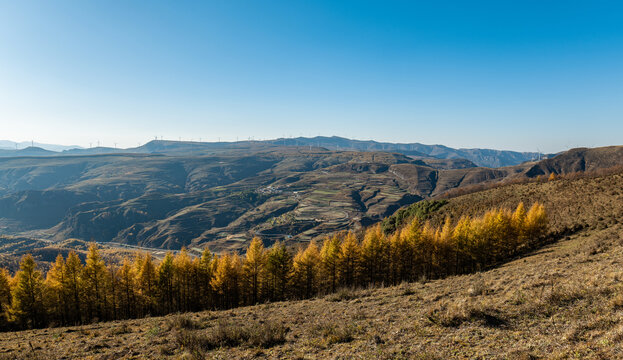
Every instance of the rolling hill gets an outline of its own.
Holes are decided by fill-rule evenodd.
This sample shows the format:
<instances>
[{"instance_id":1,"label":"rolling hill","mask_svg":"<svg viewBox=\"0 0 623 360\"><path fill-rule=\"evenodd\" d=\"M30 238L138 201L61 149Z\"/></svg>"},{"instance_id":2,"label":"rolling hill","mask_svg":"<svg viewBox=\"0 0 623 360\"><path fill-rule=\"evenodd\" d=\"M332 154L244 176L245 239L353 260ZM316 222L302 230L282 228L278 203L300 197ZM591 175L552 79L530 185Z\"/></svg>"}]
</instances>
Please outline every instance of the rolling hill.
<instances>
[{"instance_id":1,"label":"rolling hill","mask_svg":"<svg viewBox=\"0 0 623 360\"><path fill-rule=\"evenodd\" d=\"M323 148L267 145L262 143L227 145L208 154L197 151L191 156L187 147L195 144L168 142L149 143L151 153L0 158L0 233L59 241L70 238L107 243L118 243L159 249L202 248L206 246L217 252L243 249L253 236L262 236L268 245L280 239L292 244L322 237L334 231L359 228L381 220L400 207L428 198L443 196L451 190L469 188L475 185L503 183L549 175L604 169L623 164L620 147L572 150L551 159L502 168L480 168L465 160L416 158L397 153L381 152L331 151Z\"/></svg>"},{"instance_id":2,"label":"rolling hill","mask_svg":"<svg viewBox=\"0 0 623 360\"><path fill-rule=\"evenodd\" d=\"M564 178L552 181L512 184L449 199L433 217L432 222L439 222L447 215L476 215L491 207L514 207L519 201L544 203L550 215L553 235L550 244L509 262L475 274L455 276L444 279L420 281L387 288L344 289L334 294L298 301L287 301L221 311L211 311L52 329L43 329L4 334L0 347L0 358L34 359L41 358L226 358L305 358L454 359L475 358L498 359L609 359L620 358L623 338L623 292L621 288L623 245L621 241L623 209L623 173L619 170L607 174Z\"/></svg>"}]
</instances>

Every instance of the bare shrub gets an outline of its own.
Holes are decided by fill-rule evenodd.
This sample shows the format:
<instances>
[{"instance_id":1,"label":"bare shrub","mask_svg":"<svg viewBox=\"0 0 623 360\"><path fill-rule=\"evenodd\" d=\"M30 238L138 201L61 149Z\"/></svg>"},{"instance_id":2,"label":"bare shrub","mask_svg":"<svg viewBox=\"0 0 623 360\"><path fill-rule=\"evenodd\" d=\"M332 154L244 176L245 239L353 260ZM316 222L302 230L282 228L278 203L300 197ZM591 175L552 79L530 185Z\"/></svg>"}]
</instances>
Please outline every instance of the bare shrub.
<instances>
[{"instance_id":1,"label":"bare shrub","mask_svg":"<svg viewBox=\"0 0 623 360\"><path fill-rule=\"evenodd\" d=\"M284 343L289 329L279 323L269 321L260 323L240 324L233 322L220 319L214 327L203 331L195 331L184 329L177 332L176 337L177 343L183 348L193 353L202 353L208 350L217 348L234 347L245 345L267 348Z\"/></svg>"},{"instance_id":2,"label":"bare shrub","mask_svg":"<svg viewBox=\"0 0 623 360\"><path fill-rule=\"evenodd\" d=\"M321 338L325 341L327 345L330 345L338 343L345 343L349 342L353 340L357 330L355 326L351 324L338 324L331 322L324 322L315 325L312 329L312 335Z\"/></svg>"},{"instance_id":3,"label":"bare shrub","mask_svg":"<svg viewBox=\"0 0 623 360\"><path fill-rule=\"evenodd\" d=\"M486 294L488 290L484 280L480 277L477 277L473 283L471 285L468 290L468 295L473 296L477 296L481 295Z\"/></svg>"},{"instance_id":4,"label":"bare shrub","mask_svg":"<svg viewBox=\"0 0 623 360\"><path fill-rule=\"evenodd\" d=\"M623 308L623 293L618 293L610 300L610 304L612 308L616 310L621 309Z\"/></svg>"},{"instance_id":5,"label":"bare shrub","mask_svg":"<svg viewBox=\"0 0 623 360\"><path fill-rule=\"evenodd\" d=\"M362 297L362 291L354 288L341 288L336 292L327 296L325 299L328 301L337 302L343 301L347 301L355 299Z\"/></svg>"},{"instance_id":6,"label":"bare shrub","mask_svg":"<svg viewBox=\"0 0 623 360\"><path fill-rule=\"evenodd\" d=\"M124 322L121 326L114 328L112 328L109 332L110 335L118 335L125 334L130 332L129 326L125 323Z\"/></svg>"},{"instance_id":7,"label":"bare shrub","mask_svg":"<svg viewBox=\"0 0 623 360\"><path fill-rule=\"evenodd\" d=\"M485 326L492 327L498 327L506 325L507 321L503 318L503 314L497 309L493 307L481 304L474 305L464 300L458 302L447 304L443 304L433 307L426 315L428 320L435 324L445 327L458 327L464 323L468 322L473 323L480 323Z\"/></svg>"},{"instance_id":8,"label":"bare shrub","mask_svg":"<svg viewBox=\"0 0 623 360\"><path fill-rule=\"evenodd\" d=\"M290 328L285 327L283 324L274 322L264 322L258 326L254 326L249 329L249 339L248 341L250 345L265 348L269 348L276 345L282 344L286 342L286 336Z\"/></svg>"},{"instance_id":9,"label":"bare shrub","mask_svg":"<svg viewBox=\"0 0 623 360\"><path fill-rule=\"evenodd\" d=\"M176 329L196 329L200 327L199 324L188 315L186 314L176 315L171 317L166 320L166 324L169 330Z\"/></svg>"},{"instance_id":10,"label":"bare shrub","mask_svg":"<svg viewBox=\"0 0 623 360\"><path fill-rule=\"evenodd\" d=\"M207 350L212 349L210 341L206 335L197 331L190 330L186 329L181 329L175 333L175 339L180 348L191 353L191 354L196 356L203 354Z\"/></svg>"},{"instance_id":11,"label":"bare shrub","mask_svg":"<svg viewBox=\"0 0 623 360\"><path fill-rule=\"evenodd\" d=\"M578 285L569 285L565 286L558 286L554 287L547 293L544 295L543 302L548 305L560 307L566 306L572 303L585 297L586 296L586 292L584 288Z\"/></svg>"}]
</instances>

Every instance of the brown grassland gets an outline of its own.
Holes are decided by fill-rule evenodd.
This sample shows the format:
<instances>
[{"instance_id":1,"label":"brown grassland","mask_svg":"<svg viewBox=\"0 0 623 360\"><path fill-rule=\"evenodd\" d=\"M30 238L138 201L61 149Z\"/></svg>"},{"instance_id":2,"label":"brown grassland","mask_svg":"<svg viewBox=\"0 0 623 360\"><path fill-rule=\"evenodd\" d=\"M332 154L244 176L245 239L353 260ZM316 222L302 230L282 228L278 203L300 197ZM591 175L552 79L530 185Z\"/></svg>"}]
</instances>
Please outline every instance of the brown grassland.
<instances>
[{"instance_id":1,"label":"brown grassland","mask_svg":"<svg viewBox=\"0 0 623 360\"><path fill-rule=\"evenodd\" d=\"M511 359L555 359L586 358L609 359L623 357L623 230L623 175L619 173L592 178L565 179L539 183L516 184L457 197L444 206L433 221L441 222L447 215L477 214L493 207L514 207L520 200L529 203L539 201L546 206L552 231L557 234L551 244L522 257L483 272L384 288L350 289L308 300L272 303L223 311L210 311L70 327L33 330L0 334L0 359L91 359L178 358L190 359L273 358L448 359L452 358Z\"/></svg>"}]
</instances>

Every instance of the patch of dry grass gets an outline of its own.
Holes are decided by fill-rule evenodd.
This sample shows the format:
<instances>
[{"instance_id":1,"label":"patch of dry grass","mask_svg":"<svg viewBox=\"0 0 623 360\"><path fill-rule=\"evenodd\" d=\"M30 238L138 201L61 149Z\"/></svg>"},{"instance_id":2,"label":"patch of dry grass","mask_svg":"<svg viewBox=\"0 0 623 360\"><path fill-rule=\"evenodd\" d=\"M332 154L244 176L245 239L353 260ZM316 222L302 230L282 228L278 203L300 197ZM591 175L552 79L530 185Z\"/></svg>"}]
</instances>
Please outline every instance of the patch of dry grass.
<instances>
[{"instance_id":1,"label":"patch of dry grass","mask_svg":"<svg viewBox=\"0 0 623 360\"><path fill-rule=\"evenodd\" d=\"M279 323L272 320L268 321L245 323L240 323L220 319L214 326L205 330L194 330L187 328L188 327L175 330L175 340L181 349L185 350L194 355L202 356L206 351L214 349L244 346L267 348L284 343L286 340L286 335L289 329Z\"/></svg>"}]
</instances>

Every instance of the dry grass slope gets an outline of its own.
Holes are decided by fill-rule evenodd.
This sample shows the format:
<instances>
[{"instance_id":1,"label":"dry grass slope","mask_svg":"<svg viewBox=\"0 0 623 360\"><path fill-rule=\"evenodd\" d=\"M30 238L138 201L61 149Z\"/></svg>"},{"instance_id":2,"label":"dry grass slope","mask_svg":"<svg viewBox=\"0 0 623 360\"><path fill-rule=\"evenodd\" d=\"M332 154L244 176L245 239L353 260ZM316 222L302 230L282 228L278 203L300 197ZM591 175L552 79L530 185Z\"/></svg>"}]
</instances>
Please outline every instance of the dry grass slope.
<instances>
[{"instance_id":1,"label":"dry grass slope","mask_svg":"<svg viewBox=\"0 0 623 360\"><path fill-rule=\"evenodd\" d=\"M538 200L547 206L555 230L577 229L561 240L524 257L485 272L386 288L347 289L334 294L309 300L268 304L215 312L206 312L88 325L78 327L47 329L1 334L0 359L69 359L166 358L179 359L282 358L305 359L319 358L400 359L565 359L578 358L611 359L623 357L623 228L622 175L616 174L594 179L563 180L540 184L514 185L452 199L440 213L476 213L493 206L515 206L520 199L528 203Z\"/></svg>"}]
</instances>

